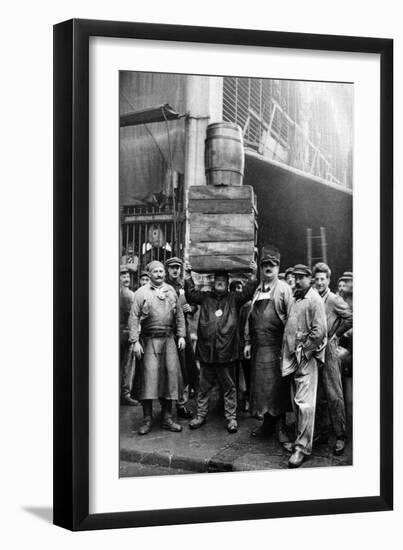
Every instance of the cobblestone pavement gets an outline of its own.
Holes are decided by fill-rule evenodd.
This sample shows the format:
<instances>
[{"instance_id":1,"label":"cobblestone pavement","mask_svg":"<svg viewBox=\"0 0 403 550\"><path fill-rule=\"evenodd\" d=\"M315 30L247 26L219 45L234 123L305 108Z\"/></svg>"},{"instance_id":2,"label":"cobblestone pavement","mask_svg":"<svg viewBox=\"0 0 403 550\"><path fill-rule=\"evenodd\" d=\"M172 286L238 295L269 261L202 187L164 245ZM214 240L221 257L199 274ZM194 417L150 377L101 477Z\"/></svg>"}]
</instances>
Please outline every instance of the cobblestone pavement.
<instances>
[{"instance_id":1,"label":"cobblestone pavement","mask_svg":"<svg viewBox=\"0 0 403 550\"><path fill-rule=\"evenodd\" d=\"M178 420L183 427L182 433L173 433L160 429L159 404L155 403L154 429L145 436L138 435L137 431L142 419L142 406L132 407L126 406L120 408L120 456L121 464L120 473L121 477L148 475L162 475L191 473L256 470L287 468L290 454L281 447L273 436L263 440L251 437L250 432L259 422L246 413L240 413L238 418L239 428L237 434L229 434L225 428L225 421L221 408L214 403L206 424L197 430L190 430L186 420ZM313 453L303 464L301 468L348 466L352 464L352 452L351 437L347 442L345 451L342 456L335 457L332 451L334 439L330 438L329 442L314 446ZM288 424L293 421L290 413L287 417ZM194 411L195 405L192 400L189 407ZM292 437L292 423L289 428Z\"/></svg>"}]
</instances>

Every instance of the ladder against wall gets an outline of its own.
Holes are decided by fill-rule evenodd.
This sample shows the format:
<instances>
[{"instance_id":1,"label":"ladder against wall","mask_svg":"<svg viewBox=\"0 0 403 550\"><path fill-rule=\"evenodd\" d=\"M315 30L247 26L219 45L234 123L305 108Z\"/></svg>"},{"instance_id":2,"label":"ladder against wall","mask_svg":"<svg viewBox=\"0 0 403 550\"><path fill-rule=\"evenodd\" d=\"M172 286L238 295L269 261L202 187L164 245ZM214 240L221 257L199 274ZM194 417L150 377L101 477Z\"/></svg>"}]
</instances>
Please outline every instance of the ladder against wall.
<instances>
[{"instance_id":1,"label":"ladder against wall","mask_svg":"<svg viewBox=\"0 0 403 550\"><path fill-rule=\"evenodd\" d=\"M306 229L307 245L307 265L311 268L318 262L322 262L327 263L327 252L326 231L325 227L320 227L320 231L319 235L313 235L313 231L311 227Z\"/></svg>"}]
</instances>

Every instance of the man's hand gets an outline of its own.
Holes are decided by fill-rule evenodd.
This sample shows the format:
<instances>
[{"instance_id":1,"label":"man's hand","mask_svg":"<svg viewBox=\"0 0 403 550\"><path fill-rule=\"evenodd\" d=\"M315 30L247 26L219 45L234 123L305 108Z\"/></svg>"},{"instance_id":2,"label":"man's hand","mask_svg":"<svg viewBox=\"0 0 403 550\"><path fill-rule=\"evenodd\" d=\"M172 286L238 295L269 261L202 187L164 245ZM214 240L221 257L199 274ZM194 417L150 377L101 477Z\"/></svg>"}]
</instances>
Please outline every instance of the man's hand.
<instances>
[{"instance_id":1,"label":"man's hand","mask_svg":"<svg viewBox=\"0 0 403 550\"><path fill-rule=\"evenodd\" d=\"M297 348L296 349L295 353L297 360L298 364L300 364L302 360L303 355L303 351L302 344L298 344Z\"/></svg>"},{"instance_id":2,"label":"man's hand","mask_svg":"<svg viewBox=\"0 0 403 550\"><path fill-rule=\"evenodd\" d=\"M243 355L244 353L244 358L249 360L250 358L251 360L251 344L247 344L244 346Z\"/></svg>"},{"instance_id":3,"label":"man's hand","mask_svg":"<svg viewBox=\"0 0 403 550\"><path fill-rule=\"evenodd\" d=\"M133 348L134 354L137 359L141 359L141 358L144 353L144 351L142 346L139 341L138 341L134 343Z\"/></svg>"},{"instance_id":4,"label":"man's hand","mask_svg":"<svg viewBox=\"0 0 403 550\"><path fill-rule=\"evenodd\" d=\"M185 279L187 279L191 277L192 266L191 265L187 260L184 264L184 269Z\"/></svg>"},{"instance_id":5,"label":"man's hand","mask_svg":"<svg viewBox=\"0 0 403 550\"><path fill-rule=\"evenodd\" d=\"M252 261L249 264L249 269L251 270L251 274L250 278L253 279L257 278L256 277L257 272L258 268L257 264L254 260L250 260Z\"/></svg>"},{"instance_id":6,"label":"man's hand","mask_svg":"<svg viewBox=\"0 0 403 550\"><path fill-rule=\"evenodd\" d=\"M183 306L183 312L186 313L192 313L192 309L190 305L187 303L186 302Z\"/></svg>"},{"instance_id":7,"label":"man's hand","mask_svg":"<svg viewBox=\"0 0 403 550\"><path fill-rule=\"evenodd\" d=\"M185 338L181 337L178 340L178 349L181 351L185 349L186 345Z\"/></svg>"}]
</instances>

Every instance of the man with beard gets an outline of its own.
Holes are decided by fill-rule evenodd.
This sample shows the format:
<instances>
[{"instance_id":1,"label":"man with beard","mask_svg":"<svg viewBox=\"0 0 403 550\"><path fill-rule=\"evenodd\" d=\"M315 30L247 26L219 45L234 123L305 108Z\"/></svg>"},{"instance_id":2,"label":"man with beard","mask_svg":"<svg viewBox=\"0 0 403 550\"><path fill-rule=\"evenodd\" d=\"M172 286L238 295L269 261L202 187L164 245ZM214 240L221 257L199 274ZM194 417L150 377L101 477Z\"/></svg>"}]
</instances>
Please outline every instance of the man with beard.
<instances>
[{"instance_id":1,"label":"man with beard","mask_svg":"<svg viewBox=\"0 0 403 550\"><path fill-rule=\"evenodd\" d=\"M120 315L119 319L120 325L120 364L121 386L120 399L121 405L125 405L134 406L139 404L131 396L131 392L133 383L135 364L128 342L129 333L128 322L131 309L134 299L134 293L129 289L130 281L130 274L126 265L120 265Z\"/></svg>"},{"instance_id":2,"label":"man with beard","mask_svg":"<svg viewBox=\"0 0 403 550\"><path fill-rule=\"evenodd\" d=\"M352 327L352 314L350 308L343 299L332 292L329 287L331 271L327 264L321 262L314 265L313 272L316 289L324 301L327 319L327 341L324 366L319 376L319 395L323 394L326 399L332 424L336 437L336 441L333 451L336 456L344 452L346 433L346 413L342 386L341 367L337 352L339 337ZM329 428L325 424L326 415L324 411L322 401L318 400L317 430L318 436L327 438Z\"/></svg>"},{"instance_id":3,"label":"man with beard","mask_svg":"<svg viewBox=\"0 0 403 550\"><path fill-rule=\"evenodd\" d=\"M291 448L285 426L285 415L289 401L289 380L281 375L280 357L284 331L292 301L292 292L290 286L278 278L280 261L280 253L276 247L267 247L262 251L261 260L260 283L253 297L246 327L244 355L248 359L252 358L250 397L250 408L253 416L263 417L263 424L254 429L251 435L255 437L262 437L270 435L276 431L279 442L289 451Z\"/></svg>"},{"instance_id":4,"label":"man with beard","mask_svg":"<svg viewBox=\"0 0 403 550\"><path fill-rule=\"evenodd\" d=\"M187 321L189 316L193 316L197 310L197 306L190 306L186 300L182 275L183 262L179 257L174 257L167 260L165 264L167 273L166 282L174 288L178 298L179 307L181 307L184 314L186 326L186 349L179 352L179 357L181 365L181 370L183 382L183 386L180 391L179 398L177 404L177 413L180 418L188 419L192 418L192 412L188 409L186 405L188 401L189 393L189 384L193 387L197 386L197 379L198 371L193 348L191 344Z\"/></svg>"},{"instance_id":5,"label":"man with beard","mask_svg":"<svg viewBox=\"0 0 403 550\"><path fill-rule=\"evenodd\" d=\"M158 261L152 261L147 267L150 279L150 283L139 288L135 294L129 320L129 341L133 346L133 350L137 359L143 358L142 365L140 396L143 408L144 420L138 431L141 436L150 432L152 428L152 400L159 399L162 407L162 428L175 432L180 432L183 428L172 420L172 401L178 399L179 371L180 367L178 351L185 349L185 322L182 309L179 305L177 296L173 288L164 282L165 276L164 266ZM176 345L175 334L179 340ZM140 322L141 324L141 342L140 339Z\"/></svg>"},{"instance_id":6,"label":"man with beard","mask_svg":"<svg viewBox=\"0 0 403 550\"><path fill-rule=\"evenodd\" d=\"M227 423L227 430L231 433L235 433L238 429L236 414L237 405L235 375L236 364L239 359L239 338L238 325L240 308L252 297L257 284L256 279L257 264L253 260L249 266L252 272L250 279L241 292L229 292L229 277L227 272L219 271L215 272L212 291L197 291L191 276L191 265L186 266L185 290L188 302L201 305L198 329L197 356L201 363L199 391L197 401L197 416L190 422L189 427L193 429L200 428L206 421L211 391L217 378L223 391L225 416Z\"/></svg>"},{"instance_id":7,"label":"man with beard","mask_svg":"<svg viewBox=\"0 0 403 550\"><path fill-rule=\"evenodd\" d=\"M284 332L282 360L282 376L291 376L291 396L296 422L296 436L293 446L293 452L289 460L289 468L295 468L301 466L306 456L311 454L315 420L316 399L318 378L318 366L324 362L327 328L324 302L315 289L311 288L311 281L312 273L309 267L297 263L293 271L295 277L296 287L293 300Z\"/></svg>"}]
</instances>

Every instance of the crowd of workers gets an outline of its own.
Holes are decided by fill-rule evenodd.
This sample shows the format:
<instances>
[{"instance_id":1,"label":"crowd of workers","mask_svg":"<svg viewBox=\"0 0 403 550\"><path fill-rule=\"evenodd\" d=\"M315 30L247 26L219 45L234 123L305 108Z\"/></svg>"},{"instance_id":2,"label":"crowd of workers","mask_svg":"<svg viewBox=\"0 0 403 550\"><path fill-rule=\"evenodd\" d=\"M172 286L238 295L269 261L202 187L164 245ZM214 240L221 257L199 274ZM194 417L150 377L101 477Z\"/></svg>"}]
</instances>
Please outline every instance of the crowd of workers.
<instances>
[{"instance_id":1,"label":"crowd of workers","mask_svg":"<svg viewBox=\"0 0 403 550\"><path fill-rule=\"evenodd\" d=\"M261 420L251 434L254 438L276 436L279 444L290 453L289 468L299 467L311 452L314 442L328 437L331 428L335 434L334 455L343 453L347 436L345 399L342 380L343 372L351 376L352 360L352 308L353 274L346 271L339 280L336 294L330 290L331 270L324 262L318 263L312 268L300 263L280 274L280 253L276 247L269 246L262 249L258 265L252 261L249 267L250 275L245 284L239 280L230 280L229 274L223 271L215 272L211 290L198 290L193 279L191 266L177 257L169 258L164 265L158 261L151 261L139 277L140 287L133 292L130 288L130 270L125 263L120 268L120 342L121 405L142 405L144 417L137 433L144 436L153 429L153 407L158 400L161 408L161 428L180 433L183 428L178 419L189 419L189 429L195 430L206 424L212 390L218 384L222 395L227 431L234 434L238 429L237 411L241 408ZM291 438L286 421L287 411L294 412L295 432ZM186 403L193 395L196 400L196 414L190 411ZM194 327L197 318L197 337Z\"/></svg>"}]
</instances>

